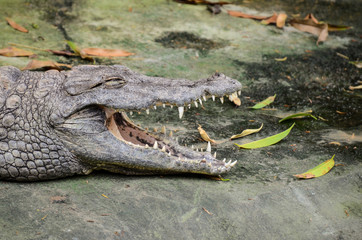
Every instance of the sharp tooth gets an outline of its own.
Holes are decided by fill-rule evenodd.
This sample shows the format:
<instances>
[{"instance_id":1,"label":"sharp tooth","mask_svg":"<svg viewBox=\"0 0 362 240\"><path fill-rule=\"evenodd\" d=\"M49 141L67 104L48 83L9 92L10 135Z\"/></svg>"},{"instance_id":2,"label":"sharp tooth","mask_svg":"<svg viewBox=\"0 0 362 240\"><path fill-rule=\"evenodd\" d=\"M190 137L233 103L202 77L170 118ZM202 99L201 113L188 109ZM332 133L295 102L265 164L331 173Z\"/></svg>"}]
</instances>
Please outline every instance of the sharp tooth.
<instances>
[{"instance_id":1,"label":"sharp tooth","mask_svg":"<svg viewBox=\"0 0 362 240\"><path fill-rule=\"evenodd\" d=\"M198 108L198 103L195 101L194 100L195 107Z\"/></svg>"},{"instance_id":2,"label":"sharp tooth","mask_svg":"<svg viewBox=\"0 0 362 240\"><path fill-rule=\"evenodd\" d=\"M200 148L200 151L203 152L203 148Z\"/></svg>"},{"instance_id":3,"label":"sharp tooth","mask_svg":"<svg viewBox=\"0 0 362 240\"><path fill-rule=\"evenodd\" d=\"M179 139L177 136L176 139L177 144Z\"/></svg>"},{"instance_id":4,"label":"sharp tooth","mask_svg":"<svg viewBox=\"0 0 362 240\"><path fill-rule=\"evenodd\" d=\"M166 148L165 145L164 145L161 150L162 152L166 152Z\"/></svg>"},{"instance_id":5,"label":"sharp tooth","mask_svg":"<svg viewBox=\"0 0 362 240\"><path fill-rule=\"evenodd\" d=\"M224 102L224 98L222 97L220 97L220 100L223 105Z\"/></svg>"},{"instance_id":6,"label":"sharp tooth","mask_svg":"<svg viewBox=\"0 0 362 240\"><path fill-rule=\"evenodd\" d=\"M200 149L196 148L196 152L199 152L199 150Z\"/></svg>"},{"instance_id":7,"label":"sharp tooth","mask_svg":"<svg viewBox=\"0 0 362 240\"><path fill-rule=\"evenodd\" d=\"M130 113L131 117L133 114L133 112L131 110Z\"/></svg>"},{"instance_id":8,"label":"sharp tooth","mask_svg":"<svg viewBox=\"0 0 362 240\"><path fill-rule=\"evenodd\" d=\"M159 148L158 147L158 144L156 140L153 147L155 149Z\"/></svg>"},{"instance_id":9,"label":"sharp tooth","mask_svg":"<svg viewBox=\"0 0 362 240\"><path fill-rule=\"evenodd\" d=\"M226 159L225 157L223 160L224 164L225 163Z\"/></svg>"},{"instance_id":10,"label":"sharp tooth","mask_svg":"<svg viewBox=\"0 0 362 240\"><path fill-rule=\"evenodd\" d=\"M171 109L173 108L173 105L170 105Z\"/></svg>"},{"instance_id":11,"label":"sharp tooth","mask_svg":"<svg viewBox=\"0 0 362 240\"><path fill-rule=\"evenodd\" d=\"M185 107L181 106L179 107L178 108L179 113L179 117L181 120L184 112L184 108Z\"/></svg>"},{"instance_id":12,"label":"sharp tooth","mask_svg":"<svg viewBox=\"0 0 362 240\"><path fill-rule=\"evenodd\" d=\"M211 146L210 142L208 142L207 149L206 151L209 152L211 152Z\"/></svg>"},{"instance_id":13,"label":"sharp tooth","mask_svg":"<svg viewBox=\"0 0 362 240\"><path fill-rule=\"evenodd\" d=\"M170 153L169 151L168 156L171 156L171 152Z\"/></svg>"},{"instance_id":14,"label":"sharp tooth","mask_svg":"<svg viewBox=\"0 0 362 240\"><path fill-rule=\"evenodd\" d=\"M147 110L146 108L146 113L149 114L150 113L148 108Z\"/></svg>"},{"instance_id":15,"label":"sharp tooth","mask_svg":"<svg viewBox=\"0 0 362 240\"><path fill-rule=\"evenodd\" d=\"M157 132L158 131L156 127L152 130L155 132Z\"/></svg>"},{"instance_id":16,"label":"sharp tooth","mask_svg":"<svg viewBox=\"0 0 362 240\"><path fill-rule=\"evenodd\" d=\"M190 104L188 104L188 108L190 109L192 105Z\"/></svg>"},{"instance_id":17,"label":"sharp tooth","mask_svg":"<svg viewBox=\"0 0 362 240\"><path fill-rule=\"evenodd\" d=\"M205 95L202 96L204 101L207 101L207 99Z\"/></svg>"},{"instance_id":18,"label":"sharp tooth","mask_svg":"<svg viewBox=\"0 0 362 240\"><path fill-rule=\"evenodd\" d=\"M212 100L215 101L215 97L216 96L212 95Z\"/></svg>"},{"instance_id":19,"label":"sharp tooth","mask_svg":"<svg viewBox=\"0 0 362 240\"><path fill-rule=\"evenodd\" d=\"M213 156L214 156L215 159L217 154L216 152L215 152Z\"/></svg>"},{"instance_id":20,"label":"sharp tooth","mask_svg":"<svg viewBox=\"0 0 362 240\"><path fill-rule=\"evenodd\" d=\"M241 90L240 90L237 92L240 97L241 94Z\"/></svg>"},{"instance_id":21,"label":"sharp tooth","mask_svg":"<svg viewBox=\"0 0 362 240\"><path fill-rule=\"evenodd\" d=\"M165 103L162 104L163 108L165 108Z\"/></svg>"},{"instance_id":22,"label":"sharp tooth","mask_svg":"<svg viewBox=\"0 0 362 240\"><path fill-rule=\"evenodd\" d=\"M156 105L152 107L155 109L156 110L157 109Z\"/></svg>"},{"instance_id":23,"label":"sharp tooth","mask_svg":"<svg viewBox=\"0 0 362 240\"><path fill-rule=\"evenodd\" d=\"M202 105L202 100L200 98L199 101L200 105Z\"/></svg>"},{"instance_id":24,"label":"sharp tooth","mask_svg":"<svg viewBox=\"0 0 362 240\"><path fill-rule=\"evenodd\" d=\"M181 159L182 158L178 157L178 160L181 161Z\"/></svg>"},{"instance_id":25,"label":"sharp tooth","mask_svg":"<svg viewBox=\"0 0 362 240\"><path fill-rule=\"evenodd\" d=\"M147 144L146 143L145 148L149 148L149 145Z\"/></svg>"},{"instance_id":26,"label":"sharp tooth","mask_svg":"<svg viewBox=\"0 0 362 240\"><path fill-rule=\"evenodd\" d=\"M237 162L237 160L233 162L230 164L230 167L233 167Z\"/></svg>"},{"instance_id":27,"label":"sharp tooth","mask_svg":"<svg viewBox=\"0 0 362 240\"><path fill-rule=\"evenodd\" d=\"M194 149L194 145L193 146L192 144L191 149Z\"/></svg>"},{"instance_id":28,"label":"sharp tooth","mask_svg":"<svg viewBox=\"0 0 362 240\"><path fill-rule=\"evenodd\" d=\"M225 167L229 167L229 166L231 162L231 159L229 162L225 163Z\"/></svg>"},{"instance_id":29,"label":"sharp tooth","mask_svg":"<svg viewBox=\"0 0 362 240\"><path fill-rule=\"evenodd\" d=\"M162 126L161 131L161 133L165 134L166 132L166 127L164 126Z\"/></svg>"}]
</instances>

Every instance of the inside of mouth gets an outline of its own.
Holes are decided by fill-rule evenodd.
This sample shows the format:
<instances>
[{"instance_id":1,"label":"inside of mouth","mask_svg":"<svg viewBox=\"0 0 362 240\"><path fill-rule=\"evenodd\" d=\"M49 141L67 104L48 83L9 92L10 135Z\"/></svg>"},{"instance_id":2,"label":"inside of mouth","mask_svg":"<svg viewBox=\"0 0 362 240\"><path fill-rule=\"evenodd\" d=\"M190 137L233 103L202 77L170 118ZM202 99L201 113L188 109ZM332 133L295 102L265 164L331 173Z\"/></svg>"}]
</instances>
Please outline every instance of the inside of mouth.
<instances>
[{"instance_id":1,"label":"inside of mouth","mask_svg":"<svg viewBox=\"0 0 362 240\"><path fill-rule=\"evenodd\" d=\"M170 153L174 156L178 156L176 150L171 146L167 144L159 137L151 134L145 130L140 128L133 123L128 117L125 112L116 112L107 118L107 122L106 124L109 131L121 141L129 143L143 147L151 147L155 148L155 144L157 140L156 148L164 149L165 153Z\"/></svg>"}]
</instances>

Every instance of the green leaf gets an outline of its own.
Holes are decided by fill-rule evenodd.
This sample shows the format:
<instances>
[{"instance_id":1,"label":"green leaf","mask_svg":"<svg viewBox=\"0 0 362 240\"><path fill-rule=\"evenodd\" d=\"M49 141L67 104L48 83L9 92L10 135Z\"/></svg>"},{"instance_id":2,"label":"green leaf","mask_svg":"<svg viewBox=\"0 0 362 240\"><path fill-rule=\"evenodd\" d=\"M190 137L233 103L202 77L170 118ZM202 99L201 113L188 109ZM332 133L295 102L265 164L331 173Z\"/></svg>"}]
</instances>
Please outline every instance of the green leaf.
<instances>
[{"instance_id":1,"label":"green leaf","mask_svg":"<svg viewBox=\"0 0 362 240\"><path fill-rule=\"evenodd\" d=\"M329 172L334 166L335 162L334 161L334 156L336 155L333 155L332 158L326 161L312 169L311 169L304 173L295 175L294 176L298 178L307 179L318 177L322 176Z\"/></svg>"},{"instance_id":2,"label":"green leaf","mask_svg":"<svg viewBox=\"0 0 362 240\"><path fill-rule=\"evenodd\" d=\"M311 117L315 119L316 121L317 119L317 118L311 114L306 112L307 113L297 113L286 117L280 120L279 119L279 123L280 123L286 120L294 118L305 117Z\"/></svg>"},{"instance_id":3,"label":"green leaf","mask_svg":"<svg viewBox=\"0 0 362 240\"><path fill-rule=\"evenodd\" d=\"M252 149L264 147L272 145L280 141L288 135L293 127L294 127L295 123L290 127L290 128L278 134L256 141L248 143L241 145L235 143L238 147L248 149Z\"/></svg>"},{"instance_id":4,"label":"green leaf","mask_svg":"<svg viewBox=\"0 0 362 240\"><path fill-rule=\"evenodd\" d=\"M250 108L255 109L259 109L264 107L272 103L273 102L274 102L276 95L276 94L273 96L271 96L264 100L258 103L252 107Z\"/></svg>"},{"instance_id":5,"label":"green leaf","mask_svg":"<svg viewBox=\"0 0 362 240\"><path fill-rule=\"evenodd\" d=\"M81 52L81 51L75 43L71 41L66 41L68 45L74 53L75 53L80 56L82 55Z\"/></svg>"},{"instance_id":6,"label":"green leaf","mask_svg":"<svg viewBox=\"0 0 362 240\"><path fill-rule=\"evenodd\" d=\"M259 132L262 128L263 126L263 122L261 126L261 127L257 129L247 129L242 132L242 133L235 135L231 136L230 140L231 138L231 140L234 139L240 138L251 134Z\"/></svg>"}]
</instances>

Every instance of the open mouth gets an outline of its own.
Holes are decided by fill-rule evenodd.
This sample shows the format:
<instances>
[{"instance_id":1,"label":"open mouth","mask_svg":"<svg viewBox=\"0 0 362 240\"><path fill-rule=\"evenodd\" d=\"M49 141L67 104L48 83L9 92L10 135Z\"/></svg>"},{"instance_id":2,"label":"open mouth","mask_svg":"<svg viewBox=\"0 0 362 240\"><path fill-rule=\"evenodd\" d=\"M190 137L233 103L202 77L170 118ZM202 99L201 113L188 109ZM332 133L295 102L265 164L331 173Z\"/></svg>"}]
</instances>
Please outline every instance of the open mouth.
<instances>
[{"instance_id":1,"label":"open mouth","mask_svg":"<svg viewBox=\"0 0 362 240\"><path fill-rule=\"evenodd\" d=\"M222 161L216 159L216 151L213 155L211 152L211 145L209 141L206 152L198 152L191 149L186 149L166 137L166 133L165 129L161 129L161 135L155 135L140 127L131 121L127 115L127 113L132 115L134 111L140 112L137 110L116 110L111 108L103 107L106 114L106 122L105 124L109 131L119 140L135 148L140 148L157 151L160 151L165 154L165 157L171 158L183 164L192 163L203 164L208 165L209 168L212 168L211 174L220 174L229 171L238 161L233 161L226 162L226 158ZM216 98L213 94L209 96L203 96L196 100L188 103L185 103L184 106L178 106L169 103L158 102L152 106L142 110L149 114L149 108L165 107L168 106L172 107L176 106L178 110L178 113L180 120L183 116L185 111L193 106L198 107L203 104L203 102L210 98L215 102ZM225 96L231 101L240 94L240 91L231 94L217 97L223 104Z\"/></svg>"}]
</instances>

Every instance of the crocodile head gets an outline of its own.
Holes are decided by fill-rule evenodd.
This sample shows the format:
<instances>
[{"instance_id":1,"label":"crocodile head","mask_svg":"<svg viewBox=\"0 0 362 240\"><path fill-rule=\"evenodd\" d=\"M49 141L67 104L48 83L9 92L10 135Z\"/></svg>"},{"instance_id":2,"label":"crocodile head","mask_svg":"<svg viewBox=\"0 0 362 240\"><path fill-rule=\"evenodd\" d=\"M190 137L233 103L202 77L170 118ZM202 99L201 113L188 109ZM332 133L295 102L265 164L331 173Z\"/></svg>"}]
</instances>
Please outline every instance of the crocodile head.
<instances>
[{"instance_id":1,"label":"crocodile head","mask_svg":"<svg viewBox=\"0 0 362 240\"><path fill-rule=\"evenodd\" d=\"M237 162L227 162L218 160L209 152L200 152L178 145L177 142L165 136L156 136L139 127L129 119L128 115L134 112L140 112L159 107L174 107L179 118L183 117L186 107L191 103L200 102L206 98L222 97L226 95L234 94L241 89L241 84L237 81L218 73L206 79L195 81L180 79L171 79L145 76L134 72L123 66L78 66L69 71L59 72L53 70L44 73L38 72L21 72L8 68L3 70L16 72L17 82L13 81L13 87L4 93L6 105L11 97L18 101L17 110L5 109L3 118L8 114L13 116L14 121L20 120L21 124L13 123L7 127L7 132L28 121L31 129L23 127L30 135L27 139L31 146L23 151L28 151L28 156L18 168L6 163L7 159L3 160L5 167L1 169L1 155L0 159L0 178L24 180L20 171L25 164L25 179L31 180L57 178L77 174L86 174L94 170L105 170L118 173L129 174L156 174L195 173L211 175L217 175L228 172ZM16 92L22 84L23 95ZM8 148L4 151L12 154L13 150ZM8 136L4 141L8 141L8 146L11 141ZM39 171L44 166L45 170Z\"/></svg>"},{"instance_id":2,"label":"crocodile head","mask_svg":"<svg viewBox=\"0 0 362 240\"><path fill-rule=\"evenodd\" d=\"M193 81L182 79L175 80L155 77L150 77L138 74L123 66L113 66L109 67L97 66L82 66L65 73L64 91L68 94L60 108L62 117L57 119L56 130L73 154L98 169L104 169L114 172L129 174L178 173L196 173L216 175L228 172L235 163L227 163L218 160L209 152L201 153L179 145L174 141L166 137L156 136L139 127L128 118L127 114L143 111L148 113L150 109L161 107L173 107L178 112L179 118L183 117L185 109L189 103L199 102L206 98L219 97L237 92L241 88L241 84L237 81L218 73L209 78L197 81Z\"/></svg>"}]
</instances>

